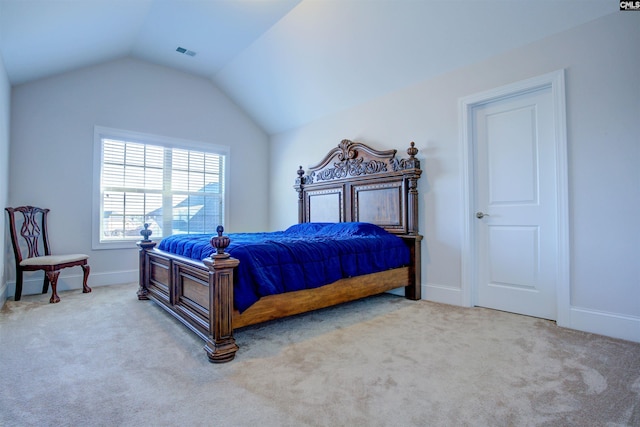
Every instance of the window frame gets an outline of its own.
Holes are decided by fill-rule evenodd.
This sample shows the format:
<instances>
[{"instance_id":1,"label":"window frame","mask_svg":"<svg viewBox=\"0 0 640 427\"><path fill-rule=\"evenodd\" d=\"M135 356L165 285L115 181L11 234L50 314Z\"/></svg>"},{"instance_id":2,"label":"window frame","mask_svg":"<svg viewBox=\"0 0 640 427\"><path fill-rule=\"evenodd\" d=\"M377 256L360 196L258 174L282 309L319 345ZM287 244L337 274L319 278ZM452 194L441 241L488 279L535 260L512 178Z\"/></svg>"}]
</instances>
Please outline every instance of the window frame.
<instances>
[{"instance_id":1,"label":"window frame","mask_svg":"<svg viewBox=\"0 0 640 427\"><path fill-rule=\"evenodd\" d=\"M196 150L224 156L223 183L223 223L229 216L229 180L230 146L175 138L164 136L94 125L93 170L92 243L92 250L115 249L130 249L137 248L136 244L142 237L137 240L117 240L105 242L100 240L100 228L103 215L101 208L101 177L103 157L102 146L102 139L110 139L143 144L149 144L168 148L192 150ZM158 237L151 235L150 239L158 241Z\"/></svg>"}]
</instances>

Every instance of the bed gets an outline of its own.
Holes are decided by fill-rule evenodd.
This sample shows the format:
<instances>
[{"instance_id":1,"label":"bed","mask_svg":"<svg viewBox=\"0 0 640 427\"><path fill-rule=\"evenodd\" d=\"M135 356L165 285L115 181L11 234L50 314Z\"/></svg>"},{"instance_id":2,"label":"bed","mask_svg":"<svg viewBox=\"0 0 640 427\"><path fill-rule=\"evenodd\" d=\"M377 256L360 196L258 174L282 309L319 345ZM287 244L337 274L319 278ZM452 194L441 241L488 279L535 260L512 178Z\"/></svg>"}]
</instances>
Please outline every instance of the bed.
<instances>
[{"instance_id":1,"label":"bed","mask_svg":"<svg viewBox=\"0 0 640 427\"><path fill-rule=\"evenodd\" d=\"M159 243L150 240L147 233L139 243L139 280L138 299L154 301L203 339L208 360L217 364L233 360L238 349L233 333L237 328L332 306L404 287L405 298L416 300L421 299L420 249L422 237L418 231L418 196L417 185L421 172L414 142L406 151L408 157L396 158L397 150L376 150L362 143L343 140L318 163L305 171L300 165L294 187L298 196L298 222L285 230L267 233L225 233L221 225L210 235L169 236ZM243 291L251 280L259 287L278 288L274 293L256 290L248 295ZM285 267L271 268L276 258L287 263ZM338 265L339 274L328 270L327 265ZM262 256L253 250L256 245L262 247ZM355 254L348 252L353 239ZM259 261L260 256L268 258L262 265ZM315 263L309 253L317 253ZM366 250L364 244L374 246Z\"/></svg>"}]
</instances>

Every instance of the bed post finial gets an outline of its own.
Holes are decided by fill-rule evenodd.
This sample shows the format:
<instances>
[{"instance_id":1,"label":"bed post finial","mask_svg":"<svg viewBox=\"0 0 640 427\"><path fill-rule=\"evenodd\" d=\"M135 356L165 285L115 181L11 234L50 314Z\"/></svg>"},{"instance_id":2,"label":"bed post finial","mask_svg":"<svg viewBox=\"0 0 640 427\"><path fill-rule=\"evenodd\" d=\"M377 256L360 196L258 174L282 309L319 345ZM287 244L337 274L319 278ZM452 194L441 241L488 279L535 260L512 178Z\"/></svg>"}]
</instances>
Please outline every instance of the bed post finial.
<instances>
[{"instance_id":1,"label":"bed post finial","mask_svg":"<svg viewBox=\"0 0 640 427\"><path fill-rule=\"evenodd\" d=\"M209 241L212 247L216 248L216 254L212 256L215 259L221 259L230 257L230 255L224 251L230 244L230 238L227 236L223 236L224 229L222 225L219 225L216 230L218 235L214 237Z\"/></svg>"},{"instance_id":2,"label":"bed post finial","mask_svg":"<svg viewBox=\"0 0 640 427\"><path fill-rule=\"evenodd\" d=\"M148 237L152 234L152 230L149 229L149 225L148 223L144 223L143 227L145 227L140 231L140 235L144 238L140 241L146 243L147 243L151 241Z\"/></svg>"},{"instance_id":3,"label":"bed post finial","mask_svg":"<svg viewBox=\"0 0 640 427\"><path fill-rule=\"evenodd\" d=\"M411 147L407 149L407 154L413 159L418 152L418 150L419 149L415 148L415 142L411 141L410 146Z\"/></svg>"}]
</instances>

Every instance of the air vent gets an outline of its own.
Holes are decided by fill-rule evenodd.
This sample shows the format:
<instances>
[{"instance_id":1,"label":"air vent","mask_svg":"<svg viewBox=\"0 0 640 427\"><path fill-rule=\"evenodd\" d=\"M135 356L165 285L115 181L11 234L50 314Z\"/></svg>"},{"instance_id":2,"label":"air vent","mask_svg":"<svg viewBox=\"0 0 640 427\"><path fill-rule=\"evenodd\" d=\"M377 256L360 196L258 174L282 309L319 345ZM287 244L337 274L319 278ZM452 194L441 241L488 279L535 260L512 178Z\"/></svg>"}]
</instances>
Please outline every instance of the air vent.
<instances>
[{"instance_id":1,"label":"air vent","mask_svg":"<svg viewBox=\"0 0 640 427\"><path fill-rule=\"evenodd\" d=\"M186 49L182 47L179 47L175 50L178 52L192 57L196 55L196 52Z\"/></svg>"}]
</instances>

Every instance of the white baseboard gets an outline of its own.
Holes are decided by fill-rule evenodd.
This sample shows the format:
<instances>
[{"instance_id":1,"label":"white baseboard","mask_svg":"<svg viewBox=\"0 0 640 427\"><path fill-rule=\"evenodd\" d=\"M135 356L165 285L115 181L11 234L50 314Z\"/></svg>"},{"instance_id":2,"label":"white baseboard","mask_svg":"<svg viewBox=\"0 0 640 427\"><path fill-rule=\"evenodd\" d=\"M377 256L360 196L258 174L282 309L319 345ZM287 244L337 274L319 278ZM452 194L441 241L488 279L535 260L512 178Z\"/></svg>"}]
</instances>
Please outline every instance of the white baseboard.
<instances>
[{"instance_id":1,"label":"white baseboard","mask_svg":"<svg viewBox=\"0 0 640 427\"><path fill-rule=\"evenodd\" d=\"M634 342L640 342L640 317L600 311L573 306L569 310L568 322L565 324L558 322L558 326L602 335ZM462 289L453 287L433 284L422 285L422 295L423 299L435 302L459 306L467 307L470 305L464 299Z\"/></svg>"},{"instance_id":2,"label":"white baseboard","mask_svg":"<svg viewBox=\"0 0 640 427\"><path fill-rule=\"evenodd\" d=\"M0 308L3 306L8 297L8 287L7 283L0 283Z\"/></svg>"},{"instance_id":3,"label":"white baseboard","mask_svg":"<svg viewBox=\"0 0 640 427\"><path fill-rule=\"evenodd\" d=\"M559 324L559 326L626 340L636 342L640 342L640 317L605 312L573 306L570 310L569 320L568 324Z\"/></svg>"},{"instance_id":4,"label":"white baseboard","mask_svg":"<svg viewBox=\"0 0 640 427\"><path fill-rule=\"evenodd\" d=\"M121 271L102 273L95 273L91 272L88 281L88 285L93 288L94 287L111 285L138 282L139 278L138 270L130 270L128 271ZM23 280L23 288L22 295L26 295L41 294L44 276L42 272L30 274L31 277L25 277ZM58 292L69 290L82 289L82 274L72 274L63 276L62 273L58 279L58 284L57 288ZM7 283L4 296L15 296L15 280Z\"/></svg>"},{"instance_id":5,"label":"white baseboard","mask_svg":"<svg viewBox=\"0 0 640 427\"><path fill-rule=\"evenodd\" d=\"M439 303L461 306L469 306L463 299L463 293L461 288L446 286L429 283L422 285L422 297L423 299Z\"/></svg>"},{"instance_id":6,"label":"white baseboard","mask_svg":"<svg viewBox=\"0 0 640 427\"><path fill-rule=\"evenodd\" d=\"M462 301L462 289L445 286L432 284L423 284L421 286L421 291L422 299L434 302L452 305L465 306ZM405 296L404 288L399 288L388 291L389 293L400 296Z\"/></svg>"}]
</instances>

